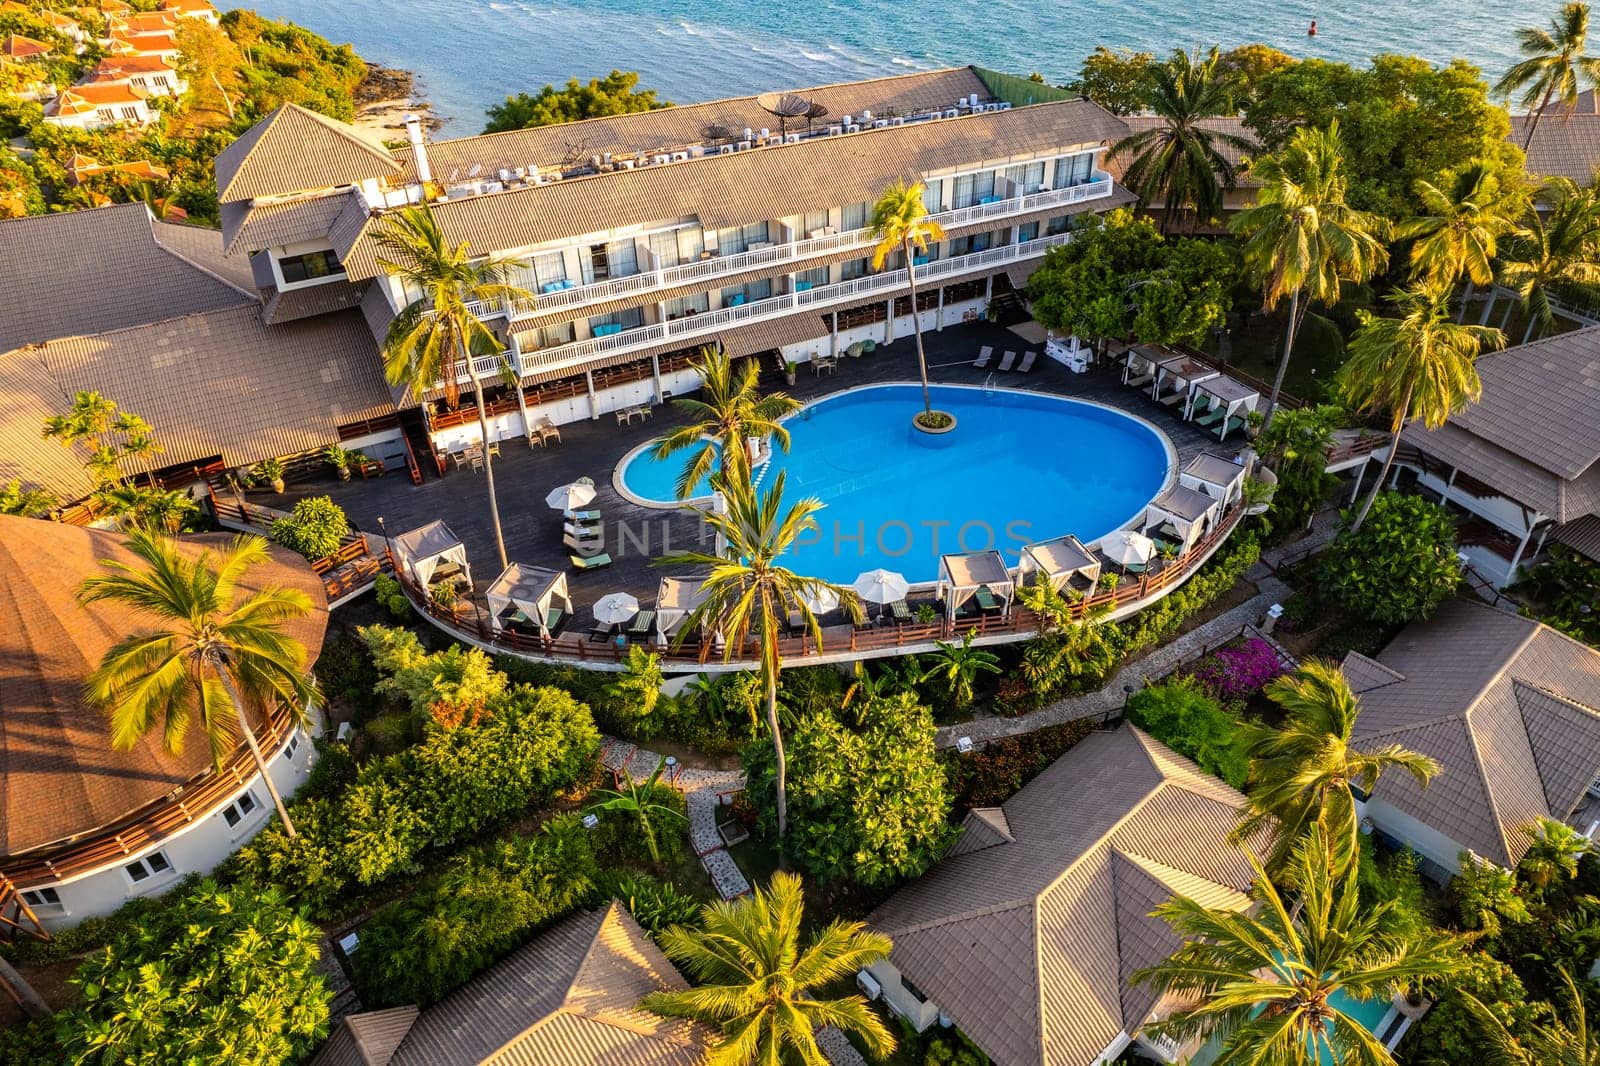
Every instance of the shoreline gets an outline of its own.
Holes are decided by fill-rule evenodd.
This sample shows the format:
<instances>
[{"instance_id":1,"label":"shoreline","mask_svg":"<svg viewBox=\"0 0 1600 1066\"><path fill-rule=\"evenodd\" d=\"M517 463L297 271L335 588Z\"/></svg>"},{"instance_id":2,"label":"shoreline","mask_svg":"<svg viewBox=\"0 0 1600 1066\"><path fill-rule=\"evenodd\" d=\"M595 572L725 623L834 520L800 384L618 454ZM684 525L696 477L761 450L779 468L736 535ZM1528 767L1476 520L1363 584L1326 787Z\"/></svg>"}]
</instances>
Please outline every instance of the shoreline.
<instances>
[{"instance_id":1,"label":"shoreline","mask_svg":"<svg viewBox=\"0 0 1600 1066\"><path fill-rule=\"evenodd\" d=\"M352 125L358 129L378 136L385 140L404 139L404 118L409 114L419 114L428 133L434 133L444 125L444 120L436 115L416 75L409 71L368 61L366 75L354 91L354 114Z\"/></svg>"}]
</instances>

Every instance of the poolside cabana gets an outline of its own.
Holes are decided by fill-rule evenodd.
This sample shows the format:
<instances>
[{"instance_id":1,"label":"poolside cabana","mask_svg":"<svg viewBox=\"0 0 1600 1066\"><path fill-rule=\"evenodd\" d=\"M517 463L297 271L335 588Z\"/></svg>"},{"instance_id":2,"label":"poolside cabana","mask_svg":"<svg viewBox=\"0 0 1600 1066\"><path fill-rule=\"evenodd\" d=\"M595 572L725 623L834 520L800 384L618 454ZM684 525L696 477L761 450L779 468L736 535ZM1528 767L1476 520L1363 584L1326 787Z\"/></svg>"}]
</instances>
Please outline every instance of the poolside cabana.
<instances>
[{"instance_id":1,"label":"poolside cabana","mask_svg":"<svg viewBox=\"0 0 1600 1066\"><path fill-rule=\"evenodd\" d=\"M1183 486L1202 493L1219 503L1224 510L1240 498L1248 469L1243 463L1209 452L1200 452L1180 472L1179 483Z\"/></svg>"},{"instance_id":2,"label":"poolside cabana","mask_svg":"<svg viewBox=\"0 0 1600 1066\"><path fill-rule=\"evenodd\" d=\"M1204 428L1215 431L1220 439L1225 439L1228 433L1244 426L1246 413L1257 409L1260 399L1259 390L1225 376L1219 375L1196 385L1191 398L1187 418ZM1202 399L1206 404L1204 412L1199 409Z\"/></svg>"},{"instance_id":3,"label":"poolside cabana","mask_svg":"<svg viewBox=\"0 0 1600 1066\"><path fill-rule=\"evenodd\" d=\"M1155 380L1156 367L1163 355L1153 350L1139 346L1129 347L1124 354L1123 362L1122 383L1137 388L1142 388Z\"/></svg>"},{"instance_id":4,"label":"poolside cabana","mask_svg":"<svg viewBox=\"0 0 1600 1066\"><path fill-rule=\"evenodd\" d=\"M997 550L941 555L938 595L945 604L948 618L955 619L960 608L969 600L975 600L980 611L999 611L1003 616L1009 614L1015 586L1003 557Z\"/></svg>"},{"instance_id":5,"label":"poolside cabana","mask_svg":"<svg viewBox=\"0 0 1600 1066\"><path fill-rule=\"evenodd\" d=\"M1180 554L1187 552L1204 533L1214 518L1218 504L1203 493L1178 483L1170 487L1146 506L1142 532L1156 542L1159 548L1169 545L1177 548Z\"/></svg>"},{"instance_id":6,"label":"poolside cabana","mask_svg":"<svg viewBox=\"0 0 1600 1066\"><path fill-rule=\"evenodd\" d=\"M1024 585L1030 575L1034 575L1034 582L1047 581L1058 593L1072 586L1081 591L1092 589L1098 581L1102 567L1102 562L1073 535L1026 545L1022 550L1017 569L1017 585Z\"/></svg>"},{"instance_id":7,"label":"poolside cabana","mask_svg":"<svg viewBox=\"0 0 1600 1066\"><path fill-rule=\"evenodd\" d=\"M425 589L445 581L457 581L470 588L472 581L465 546L457 536L440 520L436 520L393 538L392 544L402 569L410 578Z\"/></svg>"},{"instance_id":8,"label":"poolside cabana","mask_svg":"<svg viewBox=\"0 0 1600 1066\"><path fill-rule=\"evenodd\" d=\"M706 601L707 596L702 587L707 575L701 574L678 577L663 577L659 585L656 606L656 631L660 642L667 643L673 638L688 616Z\"/></svg>"},{"instance_id":9,"label":"poolside cabana","mask_svg":"<svg viewBox=\"0 0 1600 1066\"><path fill-rule=\"evenodd\" d=\"M541 636L548 639L563 619L572 616L573 609L564 572L512 562L489 586L485 594L494 630L497 634L508 625L536 627Z\"/></svg>"},{"instance_id":10,"label":"poolside cabana","mask_svg":"<svg viewBox=\"0 0 1600 1066\"><path fill-rule=\"evenodd\" d=\"M1205 382L1220 376L1220 371L1188 355L1177 354L1157 362L1151 398L1170 406L1182 405L1182 409L1187 413L1195 388Z\"/></svg>"}]
</instances>

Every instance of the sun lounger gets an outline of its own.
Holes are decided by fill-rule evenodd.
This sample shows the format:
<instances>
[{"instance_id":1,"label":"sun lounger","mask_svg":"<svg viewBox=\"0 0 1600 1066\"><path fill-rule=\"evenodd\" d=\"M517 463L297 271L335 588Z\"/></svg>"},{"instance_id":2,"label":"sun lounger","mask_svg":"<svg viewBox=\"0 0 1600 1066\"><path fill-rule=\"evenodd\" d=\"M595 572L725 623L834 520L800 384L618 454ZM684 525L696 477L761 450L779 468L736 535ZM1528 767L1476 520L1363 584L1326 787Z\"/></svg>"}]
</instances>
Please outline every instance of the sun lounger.
<instances>
[{"instance_id":1,"label":"sun lounger","mask_svg":"<svg viewBox=\"0 0 1600 1066\"><path fill-rule=\"evenodd\" d=\"M1192 420L1199 427L1208 429L1220 423L1224 417L1224 410L1220 408L1213 408Z\"/></svg>"},{"instance_id":2,"label":"sun lounger","mask_svg":"<svg viewBox=\"0 0 1600 1066\"><path fill-rule=\"evenodd\" d=\"M563 512L563 516L567 521L588 524L599 523L603 518L600 510L585 510L583 511L569 511Z\"/></svg>"},{"instance_id":3,"label":"sun lounger","mask_svg":"<svg viewBox=\"0 0 1600 1066\"><path fill-rule=\"evenodd\" d=\"M547 609L544 619L544 628L552 637L556 636L559 630L568 616L562 609L553 606Z\"/></svg>"},{"instance_id":4,"label":"sun lounger","mask_svg":"<svg viewBox=\"0 0 1600 1066\"><path fill-rule=\"evenodd\" d=\"M1246 419L1234 417L1227 420L1226 427L1219 427L1217 433L1220 440L1227 434L1243 428L1247 425Z\"/></svg>"},{"instance_id":5,"label":"sun lounger","mask_svg":"<svg viewBox=\"0 0 1600 1066\"><path fill-rule=\"evenodd\" d=\"M894 624L909 624L914 618L905 600L896 600L887 605Z\"/></svg>"},{"instance_id":6,"label":"sun lounger","mask_svg":"<svg viewBox=\"0 0 1600 1066\"><path fill-rule=\"evenodd\" d=\"M612 564L612 560L609 554L603 553L587 557L576 555L569 555L570 563L575 570L586 571L605 568Z\"/></svg>"},{"instance_id":7,"label":"sun lounger","mask_svg":"<svg viewBox=\"0 0 1600 1066\"><path fill-rule=\"evenodd\" d=\"M1130 380L1126 382L1128 387L1138 389L1142 389L1154 381L1155 377L1154 373L1152 372Z\"/></svg>"},{"instance_id":8,"label":"sun lounger","mask_svg":"<svg viewBox=\"0 0 1600 1066\"><path fill-rule=\"evenodd\" d=\"M635 639L645 637L649 635L654 625L656 614L655 610L640 610L630 622L626 630L628 636Z\"/></svg>"},{"instance_id":9,"label":"sun lounger","mask_svg":"<svg viewBox=\"0 0 1600 1066\"><path fill-rule=\"evenodd\" d=\"M979 355L972 365L976 368L981 369L987 368L991 359L993 352L992 346L984 346L980 348Z\"/></svg>"},{"instance_id":10,"label":"sun lounger","mask_svg":"<svg viewBox=\"0 0 1600 1066\"><path fill-rule=\"evenodd\" d=\"M1159 402L1164 405L1170 407L1176 406L1184 400L1185 395L1182 391L1175 392L1159 397Z\"/></svg>"},{"instance_id":11,"label":"sun lounger","mask_svg":"<svg viewBox=\"0 0 1600 1066\"><path fill-rule=\"evenodd\" d=\"M1001 372L1007 372L1011 371L1016 361L1016 352L1009 350L1005 352L1001 362L996 369Z\"/></svg>"},{"instance_id":12,"label":"sun lounger","mask_svg":"<svg viewBox=\"0 0 1600 1066\"><path fill-rule=\"evenodd\" d=\"M1030 372L1036 361L1039 354L1035 351L1027 351L1017 369L1019 373L1026 374Z\"/></svg>"},{"instance_id":13,"label":"sun lounger","mask_svg":"<svg viewBox=\"0 0 1600 1066\"><path fill-rule=\"evenodd\" d=\"M564 534L573 536L582 539L600 539L602 535L602 528L600 522L574 522L568 521L563 523Z\"/></svg>"},{"instance_id":14,"label":"sun lounger","mask_svg":"<svg viewBox=\"0 0 1600 1066\"><path fill-rule=\"evenodd\" d=\"M608 641L617 625L610 623L597 623L589 629L589 639L594 642Z\"/></svg>"},{"instance_id":15,"label":"sun lounger","mask_svg":"<svg viewBox=\"0 0 1600 1066\"><path fill-rule=\"evenodd\" d=\"M603 546L603 538L597 535L592 537L581 538L570 534L563 534L563 545L575 552L587 554L593 554L599 552Z\"/></svg>"},{"instance_id":16,"label":"sun lounger","mask_svg":"<svg viewBox=\"0 0 1600 1066\"><path fill-rule=\"evenodd\" d=\"M1001 605L987 586L980 586L975 592L973 598L980 609L985 612L1001 610Z\"/></svg>"}]
</instances>

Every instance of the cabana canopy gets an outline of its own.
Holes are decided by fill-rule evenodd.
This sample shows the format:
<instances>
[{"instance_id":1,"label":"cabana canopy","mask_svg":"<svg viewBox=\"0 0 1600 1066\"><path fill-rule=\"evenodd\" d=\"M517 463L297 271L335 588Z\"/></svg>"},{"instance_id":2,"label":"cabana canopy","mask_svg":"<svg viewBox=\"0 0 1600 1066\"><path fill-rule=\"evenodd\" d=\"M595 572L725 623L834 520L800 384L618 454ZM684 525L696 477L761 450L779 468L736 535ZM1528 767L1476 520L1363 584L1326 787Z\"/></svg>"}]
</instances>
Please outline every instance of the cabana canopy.
<instances>
[{"instance_id":1,"label":"cabana canopy","mask_svg":"<svg viewBox=\"0 0 1600 1066\"><path fill-rule=\"evenodd\" d=\"M547 639L550 635L546 621L547 612L559 600L563 611L570 616L573 610L565 573L519 563L511 563L488 588L485 593L494 628L497 633L503 628L502 614L519 609Z\"/></svg>"},{"instance_id":2,"label":"cabana canopy","mask_svg":"<svg viewBox=\"0 0 1600 1066\"><path fill-rule=\"evenodd\" d=\"M1124 353L1122 383L1127 384L1146 375L1154 375L1157 363L1164 357L1161 351L1138 346L1131 347Z\"/></svg>"},{"instance_id":3,"label":"cabana canopy","mask_svg":"<svg viewBox=\"0 0 1600 1066\"><path fill-rule=\"evenodd\" d=\"M1186 412L1196 385L1220 376L1220 372L1190 356L1178 354L1159 361L1156 366L1156 377L1152 387L1152 398L1160 399L1163 388L1169 386L1172 392L1183 396Z\"/></svg>"},{"instance_id":4,"label":"cabana canopy","mask_svg":"<svg viewBox=\"0 0 1600 1066\"><path fill-rule=\"evenodd\" d=\"M1182 551L1187 551L1200 536L1213 518L1217 502L1204 494L1181 484L1170 487L1148 505L1146 509L1143 532L1154 539L1161 539L1158 532L1162 526L1170 525L1176 533Z\"/></svg>"},{"instance_id":5,"label":"cabana canopy","mask_svg":"<svg viewBox=\"0 0 1600 1066\"><path fill-rule=\"evenodd\" d=\"M1017 571L1017 582L1022 585L1029 574L1038 574L1058 592L1069 585L1075 577L1082 577L1091 587L1098 581L1102 567L1101 561L1074 536L1068 536L1030 544L1023 548Z\"/></svg>"},{"instance_id":6,"label":"cabana canopy","mask_svg":"<svg viewBox=\"0 0 1600 1066\"><path fill-rule=\"evenodd\" d=\"M660 582L655 610L658 635L662 643L667 642L674 634L685 618L703 603L707 597L702 587L707 575L701 574L676 577L663 577Z\"/></svg>"},{"instance_id":7,"label":"cabana canopy","mask_svg":"<svg viewBox=\"0 0 1600 1066\"><path fill-rule=\"evenodd\" d=\"M1239 498L1248 470L1243 463L1209 452L1201 452L1184 467L1179 476L1179 483L1183 486L1200 492L1227 507Z\"/></svg>"},{"instance_id":8,"label":"cabana canopy","mask_svg":"<svg viewBox=\"0 0 1600 1066\"><path fill-rule=\"evenodd\" d=\"M994 550L941 556L938 594L945 602L949 617L954 618L959 607L985 586L994 594L1003 598L1005 613L1009 613L1015 586L1001 553Z\"/></svg>"},{"instance_id":9,"label":"cabana canopy","mask_svg":"<svg viewBox=\"0 0 1600 1066\"><path fill-rule=\"evenodd\" d=\"M471 576L465 548L459 538L439 519L393 538L393 545L403 568L418 584L427 587L441 571L453 577L452 568L458 568L466 583L471 584Z\"/></svg>"},{"instance_id":10,"label":"cabana canopy","mask_svg":"<svg viewBox=\"0 0 1600 1066\"><path fill-rule=\"evenodd\" d=\"M1222 408L1225 413L1218 439L1225 439L1234 419L1243 417L1244 412L1256 410L1260 399L1260 391L1226 376L1219 375L1197 384L1191 394L1187 417L1192 419L1198 398L1202 395L1210 398L1211 406Z\"/></svg>"}]
</instances>

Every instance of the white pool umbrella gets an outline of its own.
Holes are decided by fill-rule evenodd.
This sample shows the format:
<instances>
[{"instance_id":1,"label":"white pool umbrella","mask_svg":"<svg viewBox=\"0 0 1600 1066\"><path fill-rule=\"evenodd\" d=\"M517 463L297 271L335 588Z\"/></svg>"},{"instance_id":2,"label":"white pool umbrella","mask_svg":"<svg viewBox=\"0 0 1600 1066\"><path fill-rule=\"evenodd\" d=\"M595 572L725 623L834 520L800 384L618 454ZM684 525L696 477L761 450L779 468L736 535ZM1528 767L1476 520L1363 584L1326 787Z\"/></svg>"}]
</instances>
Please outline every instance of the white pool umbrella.
<instances>
[{"instance_id":1,"label":"white pool umbrella","mask_svg":"<svg viewBox=\"0 0 1600 1066\"><path fill-rule=\"evenodd\" d=\"M1104 556L1122 566L1147 563L1154 554L1155 548L1153 541L1147 537L1131 530L1116 530L1102 537L1099 543L1099 549Z\"/></svg>"},{"instance_id":2,"label":"white pool umbrella","mask_svg":"<svg viewBox=\"0 0 1600 1066\"><path fill-rule=\"evenodd\" d=\"M840 602L839 596L830 589L823 587L802 595L801 599L808 609L817 615L825 614L837 608Z\"/></svg>"},{"instance_id":3,"label":"white pool umbrella","mask_svg":"<svg viewBox=\"0 0 1600 1066\"><path fill-rule=\"evenodd\" d=\"M627 621L636 616L639 610L638 600L630 594L619 592L607 594L593 604L593 614L598 623L609 625L616 625Z\"/></svg>"},{"instance_id":4,"label":"white pool umbrella","mask_svg":"<svg viewBox=\"0 0 1600 1066\"><path fill-rule=\"evenodd\" d=\"M545 498L548 506L556 510L565 511L575 510L588 504L594 499L596 490L592 484L573 483L559 487L551 491Z\"/></svg>"},{"instance_id":5,"label":"white pool umbrella","mask_svg":"<svg viewBox=\"0 0 1600 1066\"><path fill-rule=\"evenodd\" d=\"M854 590L862 600L877 604L888 604L905 598L909 588L908 582L901 574L880 568L861 574L853 584Z\"/></svg>"}]
</instances>

